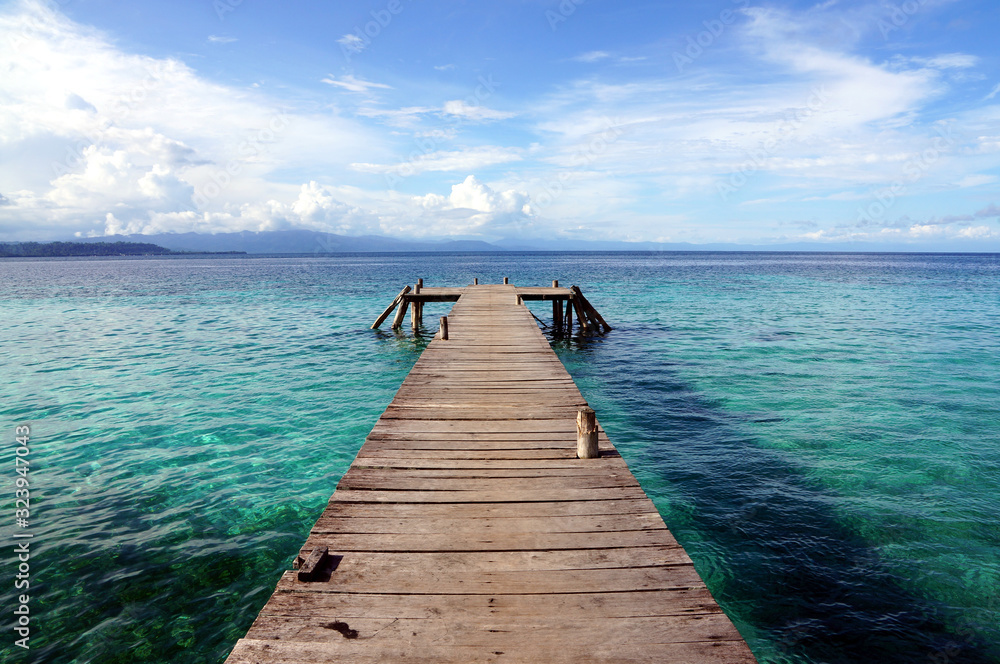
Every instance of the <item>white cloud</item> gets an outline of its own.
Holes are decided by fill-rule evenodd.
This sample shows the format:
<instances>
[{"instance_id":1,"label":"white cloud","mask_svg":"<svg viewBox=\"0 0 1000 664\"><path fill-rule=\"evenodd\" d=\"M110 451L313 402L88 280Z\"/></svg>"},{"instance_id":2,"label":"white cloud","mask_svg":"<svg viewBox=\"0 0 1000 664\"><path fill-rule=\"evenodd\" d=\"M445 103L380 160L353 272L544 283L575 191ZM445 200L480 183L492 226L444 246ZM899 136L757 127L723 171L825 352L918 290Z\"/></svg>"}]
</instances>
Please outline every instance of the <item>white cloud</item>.
<instances>
[{"instance_id":1,"label":"white cloud","mask_svg":"<svg viewBox=\"0 0 1000 664\"><path fill-rule=\"evenodd\" d=\"M359 52L363 50L366 44L362 38L355 34L345 34L336 41L351 52Z\"/></svg>"},{"instance_id":2,"label":"white cloud","mask_svg":"<svg viewBox=\"0 0 1000 664\"><path fill-rule=\"evenodd\" d=\"M468 175L464 181L452 186L450 195L446 197L436 194L415 197L411 200L425 212L419 220L431 222L423 235L449 234L464 235L475 234L494 240L510 236L531 236L538 230L529 196L526 192L510 189L498 191L479 181L472 175Z\"/></svg>"},{"instance_id":3,"label":"white cloud","mask_svg":"<svg viewBox=\"0 0 1000 664\"><path fill-rule=\"evenodd\" d=\"M586 63L591 63L610 58L611 54L605 51L595 50L574 57L573 60Z\"/></svg>"},{"instance_id":4,"label":"white cloud","mask_svg":"<svg viewBox=\"0 0 1000 664\"><path fill-rule=\"evenodd\" d=\"M385 84L367 81L357 78L352 75L347 75L338 80L335 76L331 75L320 80L325 83L348 90L348 91L360 93L366 93L374 89L392 89L392 87Z\"/></svg>"},{"instance_id":5,"label":"white cloud","mask_svg":"<svg viewBox=\"0 0 1000 664\"><path fill-rule=\"evenodd\" d=\"M413 159L402 163L390 164L357 163L351 164L351 168L360 172L380 174L391 174L406 177L430 171L447 172L477 170L488 166L522 160L524 151L514 148L505 148L494 146L483 146L464 150L446 151L436 151L420 155Z\"/></svg>"},{"instance_id":6,"label":"white cloud","mask_svg":"<svg viewBox=\"0 0 1000 664\"><path fill-rule=\"evenodd\" d=\"M358 114L364 117L375 118L383 121L388 125L400 128L411 128L419 124L426 115L437 112L437 107L411 106L395 109L381 109L369 107L365 107L358 110Z\"/></svg>"},{"instance_id":7,"label":"white cloud","mask_svg":"<svg viewBox=\"0 0 1000 664\"><path fill-rule=\"evenodd\" d=\"M958 231L957 236L961 238L976 239L988 239L996 236L992 229L986 226L978 226L974 227L967 227Z\"/></svg>"},{"instance_id":8,"label":"white cloud","mask_svg":"<svg viewBox=\"0 0 1000 664\"><path fill-rule=\"evenodd\" d=\"M238 39L233 37L213 35L210 35L207 40L211 43L217 43L224 44L233 43L238 41Z\"/></svg>"},{"instance_id":9,"label":"white cloud","mask_svg":"<svg viewBox=\"0 0 1000 664\"><path fill-rule=\"evenodd\" d=\"M500 111L487 108L483 106L470 104L462 100L453 100L445 102L442 111L446 114L462 118L466 120L478 122L495 121L514 117L517 113Z\"/></svg>"},{"instance_id":10,"label":"white cloud","mask_svg":"<svg viewBox=\"0 0 1000 664\"><path fill-rule=\"evenodd\" d=\"M982 174L975 174L964 177L955 184L961 188L976 187L997 182L997 176Z\"/></svg>"},{"instance_id":11,"label":"white cloud","mask_svg":"<svg viewBox=\"0 0 1000 664\"><path fill-rule=\"evenodd\" d=\"M973 55L958 53L951 53L928 58L913 58L913 61L935 69L962 69L975 67L979 62L979 58Z\"/></svg>"}]
</instances>

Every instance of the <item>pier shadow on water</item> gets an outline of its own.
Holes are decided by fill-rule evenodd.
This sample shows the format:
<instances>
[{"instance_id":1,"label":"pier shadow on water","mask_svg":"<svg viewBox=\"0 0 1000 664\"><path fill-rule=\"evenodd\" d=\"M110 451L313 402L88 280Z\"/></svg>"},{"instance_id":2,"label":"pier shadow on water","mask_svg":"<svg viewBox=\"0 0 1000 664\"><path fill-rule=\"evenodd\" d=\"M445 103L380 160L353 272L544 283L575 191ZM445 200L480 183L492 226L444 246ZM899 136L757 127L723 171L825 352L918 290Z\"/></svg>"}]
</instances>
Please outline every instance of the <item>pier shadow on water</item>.
<instances>
[{"instance_id":1,"label":"pier shadow on water","mask_svg":"<svg viewBox=\"0 0 1000 664\"><path fill-rule=\"evenodd\" d=\"M960 611L912 592L913 580L880 556L872 544L845 527L837 518L839 495L814 481L786 455L763 447L746 430L746 419L720 408L681 378L668 357L649 353L632 335L646 334L641 330L614 332L607 338L556 340L552 344L592 405L612 439L682 545L688 551L713 594L740 629L761 663L983 664L1000 662L1000 644L989 643Z\"/></svg>"}]
</instances>

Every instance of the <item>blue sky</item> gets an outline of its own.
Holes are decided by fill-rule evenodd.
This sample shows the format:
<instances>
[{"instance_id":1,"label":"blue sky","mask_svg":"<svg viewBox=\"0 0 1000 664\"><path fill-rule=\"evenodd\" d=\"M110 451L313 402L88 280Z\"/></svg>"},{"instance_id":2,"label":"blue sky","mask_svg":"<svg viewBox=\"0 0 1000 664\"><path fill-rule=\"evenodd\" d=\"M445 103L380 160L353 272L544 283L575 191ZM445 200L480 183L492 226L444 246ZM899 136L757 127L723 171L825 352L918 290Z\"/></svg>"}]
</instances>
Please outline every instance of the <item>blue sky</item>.
<instances>
[{"instance_id":1,"label":"blue sky","mask_svg":"<svg viewBox=\"0 0 1000 664\"><path fill-rule=\"evenodd\" d=\"M1000 54L1000 3L982 0L908 0L904 2L617 2L597 0L270 2L263 0L15 1L0 2L0 239L50 239L123 233L304 229L413 238L515 238L758 243L855 241L911 244L915 249L1000 247Z\"/></svg>"}]
</instances>

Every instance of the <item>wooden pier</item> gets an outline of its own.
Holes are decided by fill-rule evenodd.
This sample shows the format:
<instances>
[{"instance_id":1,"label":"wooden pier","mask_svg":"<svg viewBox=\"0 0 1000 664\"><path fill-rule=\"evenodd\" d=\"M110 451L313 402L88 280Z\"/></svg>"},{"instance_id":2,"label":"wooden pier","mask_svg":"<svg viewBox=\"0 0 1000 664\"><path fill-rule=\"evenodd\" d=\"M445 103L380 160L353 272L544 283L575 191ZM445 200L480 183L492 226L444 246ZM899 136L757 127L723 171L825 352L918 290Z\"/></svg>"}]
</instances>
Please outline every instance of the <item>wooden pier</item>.
<instances>
[{"instance_id":1,"label":"wooden pier","mask_svg":"<svg viewBox=\"0 0 1000 664\"><path fill-rule=\"evenodd\" d=\"M597 426L597 458L577 458L588 441L587 424L592 412L522 301L533 296L531 290L508 285L477 285L460 289L448 319L448 334L432 340L371 432L300 551L297 569L286 572L244 639L237 643L226 664L345 662L349 663L602 662L750 663L755 661L744 641L722 611L603 431ZM422 289L420 295L436 297L436 289Z\"/></svg>"}]
</instances>

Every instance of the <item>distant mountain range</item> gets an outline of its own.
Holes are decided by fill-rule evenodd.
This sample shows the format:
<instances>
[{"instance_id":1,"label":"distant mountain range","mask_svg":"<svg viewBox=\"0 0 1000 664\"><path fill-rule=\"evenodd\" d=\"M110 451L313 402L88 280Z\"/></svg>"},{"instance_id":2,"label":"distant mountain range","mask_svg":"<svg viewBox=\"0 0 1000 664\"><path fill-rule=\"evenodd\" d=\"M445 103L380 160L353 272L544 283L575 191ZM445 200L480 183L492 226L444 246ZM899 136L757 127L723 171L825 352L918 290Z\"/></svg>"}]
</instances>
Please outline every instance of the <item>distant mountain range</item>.
<instances>
[{"instance_id":1,"label":"distant mountain range","mask_svg":"<svg viewBox=\"0 0 1000 664\"><path fill-rule=\"evenodd\" d=\"M409 241L379 236L346 236L306 230L289 230L258 232L246 231L230 233L207 234L191 233L174 233L86 238L78 241L85 242L102 242L117 240L152 243L175 251L196 252L245 252L251 254L321 254L351 252L379 252L504 251L501 247L484 242L463 240L430 242Z\"/></svg>"},{"instance_id":2,"label":"distant mountain range","mask_svg":"<svg viewBox=\"0 0 1000 664\"><path fill-rule=\"evenodd\" d=\"M182 233L112 236L78 239L79 242L98 242L121 241L150 243L179 252L245 252L249 254L321 254L355 252L491 252L514 251L750 251L849 252L1000 252L1000 243L958 242L930 245L863 243L798 243L763 245L714 243L709 244L602 241L514 239L492 243L474 240L447 240L425 241L402 240L383 236L348 236L305 230L287 230L281 231L220 233L216 234Z\"/></svg>"}]
</instances>

